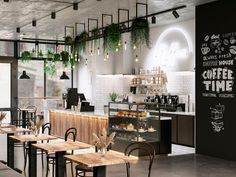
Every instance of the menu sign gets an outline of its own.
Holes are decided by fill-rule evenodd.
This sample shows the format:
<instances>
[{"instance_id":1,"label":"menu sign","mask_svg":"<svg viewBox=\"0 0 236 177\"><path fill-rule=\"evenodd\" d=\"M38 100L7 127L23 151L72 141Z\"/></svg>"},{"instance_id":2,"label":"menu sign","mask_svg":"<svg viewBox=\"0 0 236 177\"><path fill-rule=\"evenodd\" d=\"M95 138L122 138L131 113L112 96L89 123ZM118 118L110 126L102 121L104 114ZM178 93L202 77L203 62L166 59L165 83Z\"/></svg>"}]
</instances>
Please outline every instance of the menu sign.
<instances>
[{"instance_id":1,"label":"menu sign","mask_svg":"<svg viewBox=\"0 0 236 177\"><path fill-rule=\"evenodd\" d=\"M210 34L205 36L202 42L201 48L202 66L204 70L201 75L203 80L202 84L204 85L204 90L202 94L203 97L209 97L230 98L234 98L235 94L233 93L234 77L234 72L233 68L235 64L236 54L236 31L231 33L217 34Z\"/></svg>"},{"instance_id":2,"label":"menu sign","mask_svg":"<svg viewBox=\"0 0 236 177\"><path fill-rule=\"evenodd\" d=\"M235 64L236 54L236 32L229 32L231 33L215 34L208 34L203 37L201 44L201 49L202 67L203 69L201 74L203 87L202 97L206 97L221 98L216 100L223 102L222 98L223 99L233 99L235 96L233 89L234 83L234 72L233 68ZM210 106L209 111L211 116L210 121L213 131L218 133L224 130L224 123L223 119L226 106L219 102Z\"/></svg>"}]
</instances>

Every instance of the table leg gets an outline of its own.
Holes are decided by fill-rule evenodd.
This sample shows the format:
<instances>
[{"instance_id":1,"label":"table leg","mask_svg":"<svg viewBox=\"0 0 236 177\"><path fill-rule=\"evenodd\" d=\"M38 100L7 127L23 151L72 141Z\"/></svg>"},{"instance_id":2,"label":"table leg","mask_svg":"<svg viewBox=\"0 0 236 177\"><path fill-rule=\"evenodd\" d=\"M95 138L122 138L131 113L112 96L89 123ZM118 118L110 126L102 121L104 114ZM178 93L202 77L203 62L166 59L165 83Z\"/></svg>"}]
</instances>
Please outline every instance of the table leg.
<instances>
[{"instance_id":1,"label":"table leg","mask_svg":"<svg viewBox=\"0 0 236 177\"><path fill-rule=\"evenodd\" d=\"M10 134L7 134L7 164L10 168L14 169L14 141L9 137L15 134L8 133Z\"/></svg>"},{"instance_id":2,"label":"table leg","mask_svg":"<svg viewBox=\"0 0 236 177\"><path fill-rule=\"evenodd\" d=\"M22 127L25 128L26 126L26 111L22 111Z\"/></svg>"},{"instance_id":3,"label":"table leg","mask_svg":"<svg viewBox=\"0 0 236 177\"><path fill-rule=\"evenodd\" d=\"M66 151L61 151L63 152L56 152L56 177L64 177L66 165L65 161L64 156L66 153Z\"/></svg>"},{"instance_id":4,"label":"table leg","mask_svg":"<svg viewBox=\"0 0 236 177\"><path fill-rule=\"evenodd\" d=\"M106 177L106 166L101 166L97 167L94 167L93 170L93 177Z\"/></svg>"},{"instance_id":5,"label":"table leg","mask_svg":"<svg viewBox=\"0 0 236 177\"><path fill-rule=\"evenodd\" d=\"M32 144L36 144L38 142L28 142L29 148L28 152L29 162L28 170L29 172L29 177L37 177L37 149L33 147L32 148Z\"/></svg>"}]
</instances>

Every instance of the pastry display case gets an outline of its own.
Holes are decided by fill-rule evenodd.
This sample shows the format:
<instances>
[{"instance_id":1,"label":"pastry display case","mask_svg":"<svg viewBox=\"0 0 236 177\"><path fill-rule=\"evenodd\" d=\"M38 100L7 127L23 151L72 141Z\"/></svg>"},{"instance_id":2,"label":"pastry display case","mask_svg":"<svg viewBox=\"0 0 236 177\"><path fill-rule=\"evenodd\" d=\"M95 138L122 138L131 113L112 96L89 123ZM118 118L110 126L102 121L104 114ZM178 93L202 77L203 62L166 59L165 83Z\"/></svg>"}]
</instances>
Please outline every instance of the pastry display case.
<instances>
[{"instance_id":1,"label":"pastry display case","mask_svg":"<svg viewBox=\"0 0 236 177\"><path fill-rule=\"evenodd\" d=\"M133 142L138 142L145 141L150 143L157 147L160 141L161 128L160 123L160 115L150 115L149 110L147 110L148 104L152 103L129 103L113 102L109 102L109 121L108 123L109 133L116 132L115 143L114 141L113 149L123 152L124 148L129 144ZM156 109L159 110L158 106Z\"/></svg>"}]
</instances>

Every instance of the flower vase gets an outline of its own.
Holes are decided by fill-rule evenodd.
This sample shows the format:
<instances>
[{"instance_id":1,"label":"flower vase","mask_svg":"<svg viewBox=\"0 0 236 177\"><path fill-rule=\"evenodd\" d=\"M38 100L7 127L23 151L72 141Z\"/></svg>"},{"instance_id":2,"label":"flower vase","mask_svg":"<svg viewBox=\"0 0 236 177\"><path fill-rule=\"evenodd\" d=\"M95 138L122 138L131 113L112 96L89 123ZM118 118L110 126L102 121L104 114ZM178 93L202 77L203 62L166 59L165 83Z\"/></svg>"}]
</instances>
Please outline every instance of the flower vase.
<instances>
[{"instance_id":1,"label":"flower vase","mask_svg":"<svg viewBox=\"0 0 236 177\"><path fill-rule=\"evenodd\" d=\"M33 131L33 134L37 137L39 133L38 129L37 129Z\"/></svg>"},{"instance_id":2,"label":"flower vase","mask_svg":"<svg viewBox=\"0 0 236 177\"><path fill-rule=\"evenodd\" d=\"M102 155L102 156L106 156L105 155L107 152L107 148L102 148L101 147L100 152Z\"/></svg>"}]
</instances>

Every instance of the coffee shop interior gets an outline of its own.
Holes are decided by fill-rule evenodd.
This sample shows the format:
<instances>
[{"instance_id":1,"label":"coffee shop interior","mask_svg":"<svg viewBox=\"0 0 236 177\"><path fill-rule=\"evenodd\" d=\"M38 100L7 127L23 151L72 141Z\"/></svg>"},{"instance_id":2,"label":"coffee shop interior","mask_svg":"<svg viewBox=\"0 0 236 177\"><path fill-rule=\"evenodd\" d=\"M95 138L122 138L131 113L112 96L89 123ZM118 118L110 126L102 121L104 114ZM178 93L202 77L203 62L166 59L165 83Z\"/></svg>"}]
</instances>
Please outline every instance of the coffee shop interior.
<instances>
[{"instance_id":1,"label":"coffee shop interior","mask_svg":"<svg viewBox=\"0 0 236 177\"><path fill-rule=\"evenodd\" d=\"M234 114L235 93L234 77L236 52L236 32L233 28L236 24L233 13L236 6L235 2L214 0L48 0L2 0L0 4L0 140L0 177L35 177L39 176L74 177L85 176L101 177L142 176L177 177L235 177L236 167L236 143L231 139L235 133L234 126L236 122L231 115Z\"/></svg>"}]
</instances>

